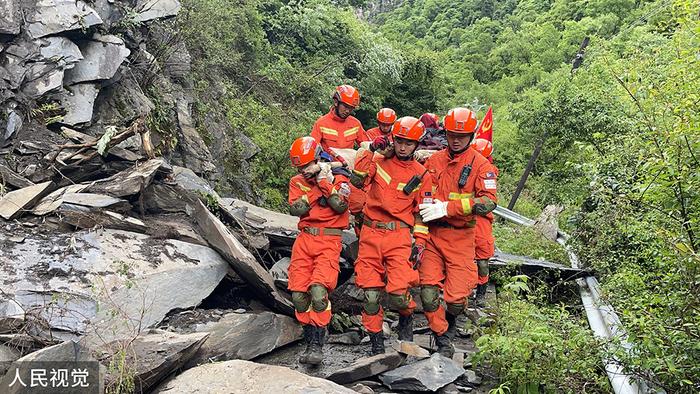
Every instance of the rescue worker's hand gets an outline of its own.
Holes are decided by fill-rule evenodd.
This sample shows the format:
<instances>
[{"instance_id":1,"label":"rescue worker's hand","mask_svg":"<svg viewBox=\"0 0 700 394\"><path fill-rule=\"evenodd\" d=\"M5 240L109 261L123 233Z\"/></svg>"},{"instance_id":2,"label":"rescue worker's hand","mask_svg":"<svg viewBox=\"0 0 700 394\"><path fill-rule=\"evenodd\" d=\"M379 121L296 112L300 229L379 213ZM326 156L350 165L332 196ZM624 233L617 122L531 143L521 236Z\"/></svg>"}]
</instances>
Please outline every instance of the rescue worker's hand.
<instances>
[{"instance_id":1,"label":"rescue worker's hand","mask_svg":"<svg viewBox=\"0 0 700 394\"><path fill-rule=\"evenodd\" d=\"M315 175L319 172L321 168L320 168L319 164L315 164L307 167L302 170L302 174L305 178L310 180L314 178Z\"/></svg>"},{"instance_id":2,"label":"rescue worker's hand","mask_svg":"<svg viewBox=\"0 0 700 394\"><path fill-rule=\"evenodd\" d=\"M420 204L419 207L421 216L424 222L426 222L442 218L447 216L447 208L448 202L443 202L437 199L431 204Z\"/></svg>"},{"instance_id":3,"label":"rescue worker's hand","mask_svg":"<svg viewBox=\"0 0 700 394\"><path fill-rule=\"evenodd\" d=\"M320 170L316 176L316 180L319 184L323 178L327 180L331 183L333 183L334 179L334 177L332 173L332 168L330 164L331 163L319 163Z\"/></svg>"},{"instance_id":4,"label":"rescue worker's hand","mask_svg":"<svg viewBox=\"0 0 700 394\"><path fill-rule=\"evenodd\" d=\"M348 167L348 163L347 162L341 155L337 155L335 158L335 161L340 162L343 167Z\"/></svg>"},{"instance_id":5,"label":"rescue worker's hand","mask_svg":"<svg viewBox=\"0 0 700 394\"><path fill-rule=\"evenodd\" d=\"M414 159L420 163L424 163L428 158L432 156L432 154L436 152L437 151L431 150L421 149L416 151L414 154Z\"/></svg>"},{"instance_id":6,"label":"rescue worker's hand","mask_svg":"<svg viewBox=\"0 0 700 394\"><path fill-rule=\"evenodd\" d=\"M416 243L412 248L411 254L409 259L413 264L413 270L417 269L420 265L422 261L423 253L425 248L424 245Z\"/></svg>"},{"instance_id":7,"label":"rescue worker's hand","mask_svg":"<svg viewBox=\"0 0 700 394\"><path fill-rule=\"evenodd\" d=\"M360 143L360 148L363 149L369 150L371 145L371 142L369 141L364 141Z\"/></svg>"},{"instance_id":8,"label":"rescue worker's hand","mask_svg":"<svg viewBox=\"0 0 700 394\"><path fill-rule=\"evenodd\" d=\"M389 145L390 143L389 139L385 136L380 136L376 138L375 138L373 142L370 145L370 150L373 152L378 151L376 150L382 151L386 149Z\"/></svg>"}]
</instances>

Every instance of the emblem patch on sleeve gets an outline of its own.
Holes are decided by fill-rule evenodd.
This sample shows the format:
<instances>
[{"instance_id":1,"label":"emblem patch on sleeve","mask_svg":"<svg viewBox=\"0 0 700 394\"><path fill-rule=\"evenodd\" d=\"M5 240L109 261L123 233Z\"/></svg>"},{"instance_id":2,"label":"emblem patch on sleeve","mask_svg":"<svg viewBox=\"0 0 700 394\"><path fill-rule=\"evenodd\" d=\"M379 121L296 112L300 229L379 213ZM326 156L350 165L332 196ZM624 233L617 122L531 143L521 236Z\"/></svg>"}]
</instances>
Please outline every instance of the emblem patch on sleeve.
<instances>
[{"instance_id":1,"label":"emblem patch on sleeve","mask_svg":"<svg viewBox=\"0 0 700 394\"><path fill-rule=\"evenodd\" d=\"M342 196L347 198L351 194L351 190L348 184L346 183L342 183L339 188L338 193Z\"/></svg>"},{"instance_id":2,"label":"emblem patch on sleeve","mask_svg":"<svg viewBox=\"0 0 700 394\"><path fill-rule=\"evenodd\" d=\"M485 179L484 181L484 185L485 189L489 189L493 190L497 189L497 184L495 179Z\"/></svg>"},{"instance_id":3,"label":"emblem patch on sleeve","mask_svg":"<svg viewBox=\"0 0 700 394\"><path fill-rule=\"evenodd\" d=\"M433 202L432 193L429 191L428 191L424 193L424 195L422 203L425 204L432 204Z\"/></svg>"}]
</instances>

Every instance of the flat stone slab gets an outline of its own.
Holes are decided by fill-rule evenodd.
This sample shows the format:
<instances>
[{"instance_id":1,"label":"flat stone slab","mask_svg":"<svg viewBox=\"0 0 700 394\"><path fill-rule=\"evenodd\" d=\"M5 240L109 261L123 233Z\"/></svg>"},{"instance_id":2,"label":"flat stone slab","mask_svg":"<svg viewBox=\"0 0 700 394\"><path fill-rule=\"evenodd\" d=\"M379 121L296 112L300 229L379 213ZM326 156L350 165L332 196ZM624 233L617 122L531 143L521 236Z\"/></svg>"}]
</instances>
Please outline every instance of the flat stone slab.
<instances>
[{"instance_id":1,"label":"flat stone slab","mask_svg":"<svg viewBox=\"0 0 700 394\"><path fill-rule=\"evenodd\" d=\"M24 211L29 209L47 193L54 184L51 182L45 182L10 192L4 195L0 200L0 216L7 220L13 219L21 215Z\"/></svg>"},{"instance_id":2,"label":"flat stone slab","mask_svg":"<svg viewBox=\"0 0 700 394\"><path fill-rule=\"evenodd\" d=\"M238 360L227 361L202 365L186 371L155 389L154 393L194 393L203 391L214 393L316 393L341 394L353 394L353 390L324 379L312 377L285 367L260 364L248 361Z\"/></svg>"},{"instance_id":3,"label":"flat stone slab","mask_svg":"<svg viewBox=\"0 0 700 394\"><path fill-rule=\"evenodd\" d=\"M386 353L360 359L348 367L344 368L333 373L326 378L339 384L345 384L370 377L391 370L400 366L405 359L404 356L389 349Z\"/></svg>"},{"instance_id":4,"label":"flat stone slab","mask_svg":"<svg viewBox=\"0 0 700 394\"><path fill-rule=\"evenodd\" d=\"M420 391L435 391L453 382L463 375L465 371L462 366L450 359L435 353L429 358L393 370L380 375L380 379L384 385L393 390Z\"/></svg>"},{"instance_id":5,"label":"flat stone slab","mask_svg":"<svg viewBox=\"0 0 700 394\"><path fill-rule=\"evenodd\" d=\"M290 317L269 312L264 312L255 314L248 314L230 313L222 317L219 321L198 325L194 330L210 335L188 365L191 366L212 361L222 361L236 359L250 360L280 347L301 339L302 331L300 324Z\"/></svg>"},{"instance_id":6,"label":"flat stone slab","mask_svg":"<svg viewBox=\"0 0 700 394\"><path fill-rule=\"evenodd\" d=\"M84 2L80 0L38 0L26 17L27 31L32 38L37 38L62 32L81 29L103 23L97 12L90 7Z\"/></svg>"}]
</instances>

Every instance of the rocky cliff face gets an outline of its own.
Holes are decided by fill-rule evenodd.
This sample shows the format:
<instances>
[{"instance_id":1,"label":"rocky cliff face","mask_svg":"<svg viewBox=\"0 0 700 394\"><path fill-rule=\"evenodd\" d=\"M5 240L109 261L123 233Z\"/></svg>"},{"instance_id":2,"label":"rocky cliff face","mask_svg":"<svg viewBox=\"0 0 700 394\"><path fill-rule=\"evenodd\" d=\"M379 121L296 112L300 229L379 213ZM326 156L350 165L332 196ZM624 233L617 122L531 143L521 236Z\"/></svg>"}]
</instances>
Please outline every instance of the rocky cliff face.
<instances>
[{"instance_id":1,"label":"rocky cliff face","mask_svg":"<svg viewBox=\"0 0 700 394\"><path fill-rule=\"evenodd\" d=\"M239 132L236 141L229 141L230 127L224 120L208 119L206 125L196 125L192 116L192 96L189 78L191 57L173 22L181 7L179 0L4 0L0 6L0 155L5 156L4 164L12 171L36 183L60 176L43 157L42 149L26 148L27 144L56 143L65 142L58 132L61 127L68 127L92 137L101 137L109 127L126 128L139 119L144 120L156 153L163 156L173 164L188 167L203 178L219 182L222 187L239 197L254 198L246 179L227 179L220 159L229 145L242 143L256 153L253 143ZM145 153L137 139L131 139L125 146L140 154ZM197 126L211 136L214 156L198 131Z\"/></svg>"}]
</instances>

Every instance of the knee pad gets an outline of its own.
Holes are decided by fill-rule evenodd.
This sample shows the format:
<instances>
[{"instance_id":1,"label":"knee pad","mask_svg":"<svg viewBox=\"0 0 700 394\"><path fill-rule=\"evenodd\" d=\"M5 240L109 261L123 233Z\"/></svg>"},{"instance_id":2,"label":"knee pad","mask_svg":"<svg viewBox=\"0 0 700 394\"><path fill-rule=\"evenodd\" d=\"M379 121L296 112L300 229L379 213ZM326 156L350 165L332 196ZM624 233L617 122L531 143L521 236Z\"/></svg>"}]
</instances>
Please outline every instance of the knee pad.
<instances>
[{"instance_id":1,"label":"knee pad","mask_svg":"<svg viewBox=\"0 0 700 394\"><path fill-rule=\"evenodd\" d=\"M439 308L440 302L439 288L436 286L423 286L421 290L421 298L423 310L427 312L434 312Z\"/></svg>"},{"instance_id":2,"label":"knee pad","mask_svg":"<svg viewBox=\"0 0 700 394\"><path fill-rule=\"evenodd\" d=\"M399 311L408 309L410 304L411 298L411 294L407 292L404 294L389 294L389 305L392 310Z\"/></svg>"},{"instance_id":3,"label":"knee pad","mask_svg":"<svg viewBox=\"0 0 700 394\"><path fill-rule=\"evenodd\" d=\"M329 305L328 294L327 290L323 285L315 284L310 286L309 292L311 296L311 305L314 311L319 312L326 311Z\"/></svg>"},{"instance_id":4,"label":"knee pad","mask_svg":"<svg viewBox=\"0 0 700 394\"><path fill-rule=\"evenodd\" d=\"M379 313L380 309L380 300L381 294L380 290L375 288L369 289L364 289L364 298L363 309L366 314L371 315L375 315Z\"/></svg>"},{"instance_id":5,"label":"knee pad","mask_svg":"<svg viewBox=\"0 0 700 394\"><path fill-rule=\"evenodd\" d=\"M292 302L297 312L303 313L308 311L311 304L311 299L308 293L304 292L298 292L294 291L296 292L292 292Z\"/></svg>"},{"instance_id":6,"label":"knee pad","mask_svg":"<svg viewBox=\"0 0 700 394\"><path fill-rule=\"evenodd\" d=\"M481 277L489 276L489 260L485 259L479 259L481 260L477 260L478 276Z\"/></svg>"},{"instance_id":7,"label":"knee pad","mask_svg":"<svg viewBox=\"0 0 700 394\"><path fill-rule=\"evenodd\" d=\"M465 308L465 304L461 303L460 304L446 303L446 309L447 313L448 313L455 316L462 314Z\"/></svg>"}]
</instances>

